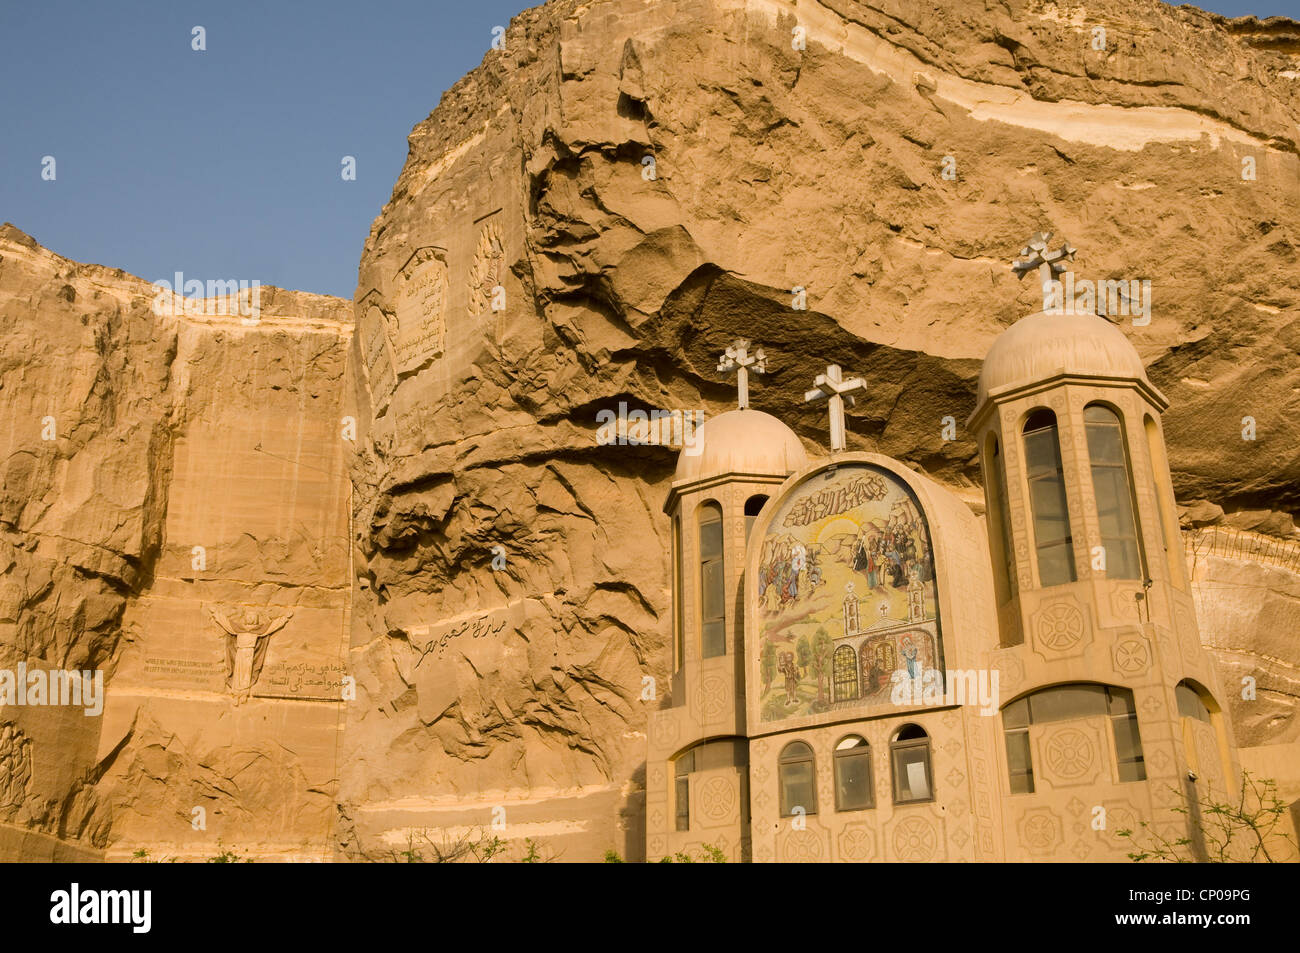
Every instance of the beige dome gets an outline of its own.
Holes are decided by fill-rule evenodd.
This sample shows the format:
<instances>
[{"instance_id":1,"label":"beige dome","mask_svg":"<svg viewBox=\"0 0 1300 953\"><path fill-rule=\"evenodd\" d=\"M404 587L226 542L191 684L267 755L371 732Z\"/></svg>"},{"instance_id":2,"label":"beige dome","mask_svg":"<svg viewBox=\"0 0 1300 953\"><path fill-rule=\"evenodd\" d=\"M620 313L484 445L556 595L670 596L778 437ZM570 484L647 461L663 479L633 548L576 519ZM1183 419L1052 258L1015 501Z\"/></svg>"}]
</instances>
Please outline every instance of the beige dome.
<instances>
[{"instance_id":1,"label":"beige dome","mask_svg":"<svg viewBox=\"0 0 1300 953\"><path fill-rule=\"evenodd\" d=\"M726 473L740 473L784 476L807 465L808 457L798 437L788 426L772 415L750 408L733 410L704 422L695 433L695 446L682 451L679 455L674 482L695 481Z\"/></svg>"},{"instance_id":2,"label":"beige dome","mask_svg":"<svg viewBox=\"0 0 1300 953\"><path fill-rule=\"evenodd\" d=\"M1105 318L1094 314L1056 314L1040 312L1021 319L997 338L984 361L979 380L976 405L982 405L990 392L1014 385L1022 385L1066 374L1083 376L1130 379L1149 384L1141 357L1122 331Z\"/></svg>"}]
</instances>

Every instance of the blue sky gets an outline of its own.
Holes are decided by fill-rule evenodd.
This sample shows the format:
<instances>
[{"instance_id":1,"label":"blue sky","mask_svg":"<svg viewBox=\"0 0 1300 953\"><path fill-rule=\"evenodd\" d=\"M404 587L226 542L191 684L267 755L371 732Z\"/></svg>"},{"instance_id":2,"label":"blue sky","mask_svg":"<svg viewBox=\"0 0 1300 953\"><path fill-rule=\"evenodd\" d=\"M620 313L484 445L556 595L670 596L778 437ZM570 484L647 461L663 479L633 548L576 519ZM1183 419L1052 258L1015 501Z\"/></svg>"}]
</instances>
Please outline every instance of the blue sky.
<instances>
[{"instance_id":1,"label":"blue sky","mask_svg":"<svg viewBox=\"0 0 1300 953\"><path fill-rule=\"evenodd\" d=\"M0 205L0 214L62 256L117 267L152 281L179 271L200 278L231 278L352 297L362 245L406 158L406 134L433 109L443 91L479 62L492 41L492 28L531 4L523 0L350 0L218 0L124 0L120 1L0 0ZM1300 0L1208 0L1200 6L1229 15L1300 15ZM345 182L340 175L344 155L356 156L357 179ZM205 26L207 51L191 50L191 29ZM44 156L55 157L55 181L40 178Z\"/></svg>"}]
</instances>

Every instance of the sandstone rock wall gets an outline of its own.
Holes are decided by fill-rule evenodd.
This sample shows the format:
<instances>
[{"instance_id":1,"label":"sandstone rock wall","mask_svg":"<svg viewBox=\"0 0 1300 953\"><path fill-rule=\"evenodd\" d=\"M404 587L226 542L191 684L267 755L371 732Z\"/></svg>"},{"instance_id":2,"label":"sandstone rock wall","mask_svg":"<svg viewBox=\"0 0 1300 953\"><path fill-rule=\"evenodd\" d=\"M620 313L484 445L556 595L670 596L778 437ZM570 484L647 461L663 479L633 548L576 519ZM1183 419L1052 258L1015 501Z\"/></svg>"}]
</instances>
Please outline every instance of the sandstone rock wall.
<instances>
[{"instance_id":1,"label":"sandstone rock wall","mask_svg":"<svg viewBox=\"0 0 1300 953\"><path fill-rule=\"evenodd\" d=\"M822 412L801 402L809 380L831 360L870 382L850 417L850 448L880 451L922 468L980 507L974 445L941 439L942 418L969 414L980 360L999 331L1035 306L1032 287L1015 283L1008 261L1032 231L1052 227L1080 248L1078 277L1151 280L1151 323L1123 324L1173 405L1165 425L1178 494L1233 509L1296 509L1300 275L1296 255L1300 169L1300 26L1286 20L1236 21L1145 0L1074 5L1018 0L1002 4L748 0L562 0L520 14L505 38L411 133L408 161L362 253L349 366L363 431L353 471L354 608L351 655L361 698L348 712L340 812L341 856L381 856L428 832L466 832L504 818L509 838L539 837L572 859L637 853L644 720L643 677L668 684L668 524L661 511L676 454L666 447L599 446L595 413L619 406L723 412L734 396L713 370L719 351L740 334L764 344L771 371L753 386L753 405L786 419L810 445L824 445ZM1106 51L1090 48L1096 26L1107 29ZM1256 440L1242 440L1245 416L1255 420Z\"/></svg>"},{"instance_id":2,"label":"sandstone rock wall","mask_svg":"<svg viewBox=\"0 0 1300 953\"><path fill-rule=\"evenodd\" d=\"M263 669L263 688L297 677L297 695L323 694L302 683L341 671L348 597L347 496L341 423L343 357L352 326L344 301L262 287L260 322L246 327L238 316L156 315L152 286L118 270L69 262L8 225L0 229L0 456L4 469L0 508L0 668L99 670L107 679L109 701L99 716L68 707L4 706L0 711L0 856L10 859L121 857L143 847L157 856L210 856L216 843L261 854L324 854L331 840L340 702L258 698L236 709L225 686L226 654L221 631L205 613L207 606L282 606L295 617L272 641ZM195 830L193 807L205 808L204 827Z\"/></svg>"}]
</instances>

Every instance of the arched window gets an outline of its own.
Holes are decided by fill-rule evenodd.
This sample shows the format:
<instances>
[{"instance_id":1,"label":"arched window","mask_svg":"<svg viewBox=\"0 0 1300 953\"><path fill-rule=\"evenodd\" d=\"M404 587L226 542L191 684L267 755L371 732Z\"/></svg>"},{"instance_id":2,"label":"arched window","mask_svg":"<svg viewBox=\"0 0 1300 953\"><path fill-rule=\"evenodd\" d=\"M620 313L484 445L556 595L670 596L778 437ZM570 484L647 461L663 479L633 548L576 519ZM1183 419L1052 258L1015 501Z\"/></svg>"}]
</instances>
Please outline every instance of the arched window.
<instances>
[{"instance_id":1,"label":"arched window","mask_svg":"<svg viewBox=\"0 0 1300 953\"><path fill-rule=\"evenodd\" d=\"M681 518L679 513L672 518L672 542L674 621L674 671L679 670L684 663L685 645L685 625L682 562L683 558L682 545Z\"/></svg>"},{"instance_id":2,"label":"arched window","mask_svg":"<svg viewBox=\"0 0 1300 953\"><path fill-rule=\"evenodd\" d=\"M870 747L864 738L851 734L837 744L834 755L835 795L837 811L851 811L874 807L874 793L871 769Z\"/></svg>"},{"instance_id":3,"label":"arched window","mask_svg":"<svg viewBox=\"0 0 1300 953\"><path fill-rule=\"evenodd\" d=\"M833 696L835 702L855 700L859 697L857 657L851 645L842 645L834 650L832 670L833 676Z\"/></svg>"},{"instance_id":4,"label":"arched window","mask_svg":"<svg viewBox=\"0 0 1300 953\"><path fill-rule=\"evenodd\" d=\"M930 743L928 735L919 725L907 724L898 730L891 743L891 756L894 803L899 804L933 800Z\"/></svg>"},{"instance_id":5,"label":"arched window","mask_svg":"<svg viewBox=\"0 0 1300 953\"><path fill-rule=\"evenodd\" d=\"M1161 524L1163 545L1172 582L1179 589L1186 589L1185 575L1186 567L1178 521L1172 507L1172 492L1166 492L1168 469L1162 439L1155 421L1149 414L1144 419L1144 431L1146 437L1151 484Z\"/></svg>"},{"instance_id":6,"label":"arched window","mask_svg":"<svg viewBox=\"0 0 1300 953\"><path fill-rule=\"evenodd\" d=\"M1113 410L1101 404L1091 404L1084 408L1084 419L1094 491L1105 558L1105 576L1114 579L1141 579L1145 576L1136 520L1131 474L1122 422Z\"/></svg>"},{"instance_id":7,"label":"arched window","mask_svg":"<svg viewBox=\"0 0 1300 953\"><path fill-rule=\"evenodd\" d=\"M696 744L680 754L673 760L674 770L674 809L677 831L688 831L690 822L690 775L698 771L708 771L720 768L746 768L748 764L748 740L744 738L719 738Z\"/></svg>"},{"instance_id":8,"label":"arched window","mask_svg":"<svg viewBox=\"0 0 1300 953\"><path fill-rule=\"evenodd\" d=\"M1188 680L1184 680L1175 685L1175 696L1178 714L1182 717L1192 718L1207 724L1211 723L1211 709L1197 687Z\"/></svg>"},{"instance_id":9,"label":"arched window","mask_svg":"<svg viewBox=\"0 0 1300 953\"><path fill-rule=\"evenodd\" d=\"M723 523L721 506L711 501L701 505L698 518L699 539L702 658L716 657L726 654L725 611L725 571L723 551Z\"/></svg>"},{"instance_id":10,"label":"arched window","mask_svg":"<svg viewBox=\"0 0 1300 953\"><path fill-rule=\"evenodd\" d=\"M1007 704L1002 711L1011 793L1033 793L1035 789L1029 734L1030 725L1103 715L1109 717L1115 741L1118 779L1122 782L1146 780L1142 746L1132 691L1124 688L1090 683L1072 683L1041 689Z\"/></svg>"},{"instance_id":11,"label":"arched window","mask_svg":"<svg viewBox=\"0 0 1300 953\"><path fill-rule=\"evenodd\" d=\"M787 745L781 753L778 764L779 795L781 816L794 816L798 807L807 815L816 814L815 767L814 756L811 748L807 743L795 741Z\"/></svg>"},{"instance_id":12,"label":"arched window","mask_svg":"<svg viewBox=\"0 0 1300 953\"><path fill-rule=\"evenodd\" d=\"M1072 540L1055 413L1046 409L1040 409L1030 414L1023 428L1026 472L1032 516L1040 586L1047 587L1073 582L1076 578Z\"/></svg>"},{"instance_id":13,"label":"arched window","mask_svg":"<svg viewBox=\"0 0 1300 953\"><path fill-rule=\"evenodd\" d=\"M998 602L1002 605L1016 594L1014 547L1011 530L1006 485L1005 463L997 436L991 433L987 440L984 457L985 479L988 518L991 524L989 536L993 551L992 558L996 578Z\"/></svg>"},{"instance_id":14,"label":"arched window","mask_svg":"<svg viewBox=\"0 0 1300 953\"><path fill-rule=\"evenodd\" d=\"M746 541L748 541L755 520L768 500L768 496L762 494L753 496L746 500L744 507Z\"/></svg>"}]
</instances>

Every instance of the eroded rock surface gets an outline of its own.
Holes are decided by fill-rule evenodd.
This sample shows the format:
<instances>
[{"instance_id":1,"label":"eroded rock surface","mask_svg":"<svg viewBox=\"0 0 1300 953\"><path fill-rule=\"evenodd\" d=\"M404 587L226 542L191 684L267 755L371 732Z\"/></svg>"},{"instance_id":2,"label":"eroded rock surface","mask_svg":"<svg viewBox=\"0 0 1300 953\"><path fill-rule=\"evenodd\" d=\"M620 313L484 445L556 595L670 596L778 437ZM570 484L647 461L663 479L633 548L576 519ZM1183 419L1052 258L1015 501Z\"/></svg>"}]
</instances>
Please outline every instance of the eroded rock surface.
<instances>
[{"instance_id":1,"label":"eroded rock surface","mask_svg":"<svg viewBox=\"0 0 1300 953\"><path fill-rule=\"evenodd\" d=\"M596 413L628 407L724 412L735 396L714 369L719 352L738 335L765 346L770 372L752 386L752 405L782 417L815 449L825 444L821 412L801 400L814 375L832 361L870 382L850 416L849 448L880 451L919 466L980 507L975 449L963 431L944 441L943 419L966 420L981 359L1000 330L1037 306L1031 284L1017 285L1008 263L1032 231L1053 228L1079 247L1078 278L1151 280L1150 323L1117 315L1172 405L1165 424L1178 495L1226 509L1293 511L1299 503L1300 315L1296 188L1300 178L1300 26L1284 19L1236 21L1144 0L1087 4L851 2L566 0L521 13L505 38L411 133L409 159L367 242L361 263L350 365L363 431L353 472L355 594L351 654L361 693L345 732L340 841L345 857L402 847L415 832L485 828L503 811L512 837L538 836L581 859L611 848L637 856L641 737L647 721L642 679L668 685L669 527L661 511L676 454L671 448L598 444ZM1106 29L1105 51L1092 48L1095 27Z\"/></svg>"}]
</instances>

